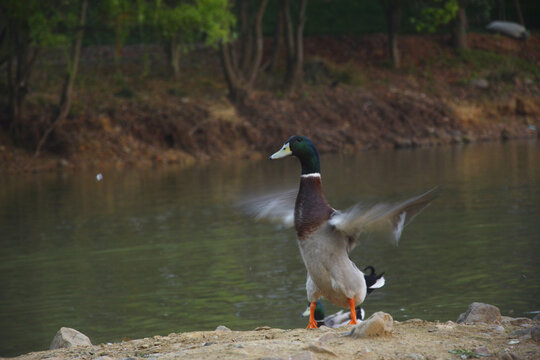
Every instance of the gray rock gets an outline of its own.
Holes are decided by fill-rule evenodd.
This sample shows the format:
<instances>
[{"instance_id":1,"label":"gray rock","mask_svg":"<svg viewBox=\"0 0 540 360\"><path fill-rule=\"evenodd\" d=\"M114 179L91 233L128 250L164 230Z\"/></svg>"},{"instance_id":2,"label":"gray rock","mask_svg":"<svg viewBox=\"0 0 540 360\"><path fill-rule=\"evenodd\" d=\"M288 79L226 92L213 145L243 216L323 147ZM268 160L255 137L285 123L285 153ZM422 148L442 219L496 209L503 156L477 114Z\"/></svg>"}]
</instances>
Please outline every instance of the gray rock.
<instances>
[{"instance_id":1,"label":"gray rock","mask_svg":"<svg viewBox=\"0 0 540 360\"><path fill-rule=\"evenodd\" d=\"M537 321L540 322L540 313L538 314L537 314L533 317L533 321Z\"/></svg>"},{"instance_id":2,"label":"gray rock","mask_svg":"<svg viewBox=\"0 0 540 360\"><path fill-rule=\"evenodd\" d=\"M524 39L529 38L530 34L523 25L513 22L496 20L498 21L493 21L489 23L486 27L489 31L502 34L513 38L520 39Z\"/></svg>"},{"instance_id":3,"label":"gray rock","mask_svg":"<svg viewBox=\"0 0 540 360\"><path fill-rule=\"evenodd\" d=\"M530 334L532 339L536 342L540 342L540 326L536 326L532 328Z\"/></svg>"},{"instance_id":4,"label":"gray rock","mask_svg":"<svg viewBox=\"0 0 540 360\"><path fill-rule=\"evenodd\" d=\"M500 310L495 306L478 302L470 303L468 310L464 313L459 316L456 322L469 324L470 323L496 323L501 321L501 317Z\"/></svg>"},{"instance_id":5,"label":"gray rock","mask_svg":"<svg viewBox=\"0 0 540 360\"><path fill-rule=\"evenodd\" d=\"M531 338L531 332L533 328L527 328L525 329L519 329L514 331L510 333L510 337L516 337L522 339L522 340Z\"/></svg>"},{"instance_id":6,"label":"gray rock","mask_svg":"<svg viewBox=\"0 0 540 360\"><path fill-rule=\"evenodd\" d=\"M317 356L313 353L309 351L303 351L305 352L296 353L298 354L289 355L289 360L316 360L317 358Z\"/></svg>"},{"instance_id":7,"label":"gray rock","mask_svg":"<svg viewBox=\"0 0 540 360\"><path fill-rule=\"evenodd\" d=\"M488 89L490 84L489 85L489 81L483 78L478 78L480 79L475 79L471 81L471 84L476 87L482 89Z\"/></svg>"},{"instance_id":8,"label":"gray rock","mask_svg":"<svg viewBox=\"0 0 540 360\"><path fill-rule=\"evenodd\" d=\"M504 353L504 354L500 356L500 360L521 360L522 358L517 355L513 353L507 352Z\"/></svg>"},{"instance_id":9,"label":"gray rock","mask_svg":"<svg viewBox=\"0 0 540 360\"><path fill-rule=\"evenodd\" d=\"M50 345L50 350L61 348L68 348L78 346L90 346L92 345L89 338L85 335L78 331L72 328L62 327L56 334L52 341Z\"/></svg>"},{"instance_id":10,"label":"gray rock","mask_svg":"<svg viewBox=\"0 0 540 360\"><path fill-rule=\"evenodd\" d=\"M318 342L322 343L326 343L331 341L337 338L338 338L338 334L334 333L327 333L318 338Z\"/></svg>"},{"instance_id":11,"label":"gray rock","mask_svg":"<svg viewBox=\"0 0 540 360\"><path fill-rule=\"evenodd\" d=\"M326 347L319 344L311 343L307 346L306 350L316 353L325 354L323 355L338 356L333 351Z\"/></svg>"},{"instance_id":12,"label":"gray rock","mask_svg":"<svg viewBox=\"0 0 540 360\"><path fill-rule=\"evenodd\" d=\"M376 312L366 320L361 323L353 328L349 335L354 338L361 338L378 336L391 334L393 330L393 319L391 315L387 313L381 312Z\"/></svg>"},{"instance_id":13,"label":"gray rock","mask_svg":"<svg viewBox=\"0 0 540 360\"><path fill-rule=\"evenodd\" d=\"M425 360L425 356L421 354L416 353L412 353L408 355L407 354L407 359L418 360Z\"/></svg>"},{"instance_id":14,"label":"gray rock","mask_svg":"<svg viewBox=\"0 0 540 360\"><path fill-rule=\"evenodd\" d=\"M479 357L490 357L491 355L490 351L485 347L483 346L475 349L474 350L475 355Z\"/></svg>"},{"instance_id":15,"label":"gray rock","mask_svg":"<svg viewBox=\"0 0 540 360\"><path fill-rule=\"evenodd\" d=\"M528 318L522 317L518 318L514 318L510 320L510 324L515 325L513 326L518 326L526 324L531 324L532 322L532 320Z\"/></svg>"},{"instance_id":16,"label":"gray rock","mask_svg":"<svg viewBox=\"0 0 540 360\"><path fill-rule=\"evenodd\" d=\"M223 325L220 325L214 330L217 331L232 332L230 331L232 330L227 327Z\"/></svg>"}]
</instances>

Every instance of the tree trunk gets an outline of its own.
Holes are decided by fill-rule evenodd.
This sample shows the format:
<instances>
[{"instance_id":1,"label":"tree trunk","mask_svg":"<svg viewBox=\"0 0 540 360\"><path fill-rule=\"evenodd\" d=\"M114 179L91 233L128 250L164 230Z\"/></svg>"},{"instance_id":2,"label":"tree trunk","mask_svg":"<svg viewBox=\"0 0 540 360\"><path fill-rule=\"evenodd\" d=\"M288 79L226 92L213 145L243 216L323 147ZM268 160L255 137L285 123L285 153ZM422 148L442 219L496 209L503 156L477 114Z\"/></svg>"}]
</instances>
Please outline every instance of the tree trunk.
<instances>
[{"instance_id":1,"label":"tree trunk","mask_svg":"<svg viewBox=\"0 0 540 360\"><path fill-rule=\"evenodd\" d=\"M78 70L80 59L80 55L84 31L84 27L86 22L86 16L88 0L83 0L81 7L81 11L79 21L79 26L76 34L75 41L72 47L71 55L68 61L68 70L66 74L59 104L59 109L57 117L44 133L37 146L34 156L39 156L41 148L46 141L48 137L58 124L64 121L67 117L71 109L72 97L74 83Z\"/></svg>"},{"instance_id":2,"label":"tree trunk","mask_svg":"<svg viewBox=\"0 0 540 360\"><path fill-rule=\"evenodd\" d=\"M519 0L514 0L514 3L520 24L525 27L525 24Z\"/></svg>"},{"instance_id":3,"label":"tree trunk","mask_svg":"<svg viewBox=\"0 0 540 360\"><path fill-rule=\"evenodd\" d=\"M394 69L400 68L401 64L401 58L399 50L398 41L398 35L400 30L401 24L401 18L402 14L401 7L401 0L387 0L382 2L384 7L385 7L385 11L387 23L388 45L388 51L391 64Z\"/></svg>"},{"instance_id":4,"label":"tree trunk","mask_svg":"<svg viewBox=\"0 0 540 360\"><path fill-rule=\"evenodd\" d=\"M169 62L170 70L174 78L177 79L180 73L180 64L181 46L179 41L178 36L174 36L167 42L167 54Z\"/></svg>"},{"instance_id":5,"label":"tree trunk","mask_svg":"<svg viewBox=\"0 0 540 360\"><path fill-rule=\"evenodd\" d=\"M505 0L498 0L498 19L501 20L506 20L505 7Z\"/></svg>"},{"instance_id":6,"label":"tree trunk","mask_svg":"<svg viewBox=\"0 0 540 360\"><path fill-rule=\"evenodd\" d=\"M11 30L7 29L8 45L11 53L8 57L6 67L6 71L8 91L8 129L15 139L19 139L21 134L22 129L23 107L25 98L28 91L28 83L32 68L38 53L38 49L31 46L29 29L24 24L11 24Z\"/></svg>"},{"instance_id":7,"label":"tree trunk","mask_svg":"<svg viewBox=\"0 0 540 360\"><path fill-rule=\"evenodd\" d=\"M284 6L283 4L285 0L279 0L278 5L278 9L276 17L276 24L274 30L273 45L272 52L268 61L263 65L261 67L262 70L274 71L276 66L277 60L278 59L282 44L283 34L284 13L283 12Z\"/></svg>"},{"instance_id":8,"label":"tree trunk","mask_svg":"<svg viewBox=\"0 0 540 360\"><path fill-rule=\"evenodd\" d=\"M454 27L453 40L455 48L459 50L464 50L468 49L467 38L467 20L465 8L463 2L459 0L459 7L458 12L456 18L454 22Z\"/></svg>"},{"instance_id":9,"label":"tree trunk","mask_svg":"<svg viewBox=\"0 0 540 360\"><path fill-rule=\"evenodd\" d=\"M305 23L305 14L307 6L307 0L301 0L296 27L294 28L290 13L289 0L283 1L284 9L285 31L287 46L287 67L284 82L284 88L287 93L291 93L297 90L302 85L303 77L303 31Z\"/></svg>"},{"instance_id":10,"label":"tree trunk","mask_svg":"<svg viewBox=\"0 0 540 360\"><path fill-rule=\"evenodd\" d=\"M268 2L268 0L261 0L256 11L255 17L249 16L249 5L250 0L243 0L240 5L241 13L240 19L241 32L238 40L239 46L229 43L224 43L220 44L220 57L231 100L238 104L242 104L251 95L254 84L261 67L263 48L262 25L262 18ZM236 61L238 60L237 51L240 51L240 61Z\"/></svg>"}]
</instances>

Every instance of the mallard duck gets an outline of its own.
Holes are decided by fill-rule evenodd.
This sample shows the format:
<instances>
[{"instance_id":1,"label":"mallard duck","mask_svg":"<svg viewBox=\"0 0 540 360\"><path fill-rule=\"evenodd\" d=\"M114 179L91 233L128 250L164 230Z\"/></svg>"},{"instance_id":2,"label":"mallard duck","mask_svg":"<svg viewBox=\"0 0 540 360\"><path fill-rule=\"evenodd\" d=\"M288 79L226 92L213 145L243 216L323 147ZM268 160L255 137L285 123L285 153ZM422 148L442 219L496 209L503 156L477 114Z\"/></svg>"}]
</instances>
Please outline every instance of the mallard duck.
<instances>
[{"instance_id":1,"label":"mallard duck","mask_svg":"<svg viewBox=\"0 0 540 360\"><path fill-rule=\"evenodd\" d=\"M270 159L278 159L288 156L295 156L300 160L301 166L300 184L293 207L289 206L292 192L271 195L245 204L257 218L268 218L272 220L278 220L286 225L294 225L302 258L307 270L306 290L311 312L307 328L316 328L317 324L314 317L316 302L320 297L324 297L337 306L350 308L351 316L350 324L357 324L355 306L362 303L368 291L364 275L349 258L348 254L352 250L361 234L372 229L390 227L397 244L404 227L433 199L434 190L397 204L386 204L382 203L371 206L356 205L345 211L338 211L330 206L323 195L322 187L319 155L312 141L303 136L292 136L285 143Z\"/></svg>"},{"instance_id":2,"label":"mallard duck","mask_svg":"<svg viewBox=\"0 0 540 360\"><path fill-rule=\"evenodd\" d=\"M324 325L331 328L336 328L348 325L351 319L351 313L341 310L336 313L325 317L325 312L324 307L321 301L317 299L314 317L318 327ZM384 273L377 275L373 266L367 266L363 271L370 270L370 274L364 274L364 278L366 282L367 290L367 294L370 294L374 289L382 287L385 284ZM365 311L359 304L355 309L357 321L362 321L365 317ZM310 303L302 315L304 317L310 316Z\"/></svg>"},{"instance_id":3,"label":"mallard duck","mask_svg":"<svg viewBox=\"0 0 540 360\"><path fill-rule=\"evenodd\" d=\"M378 275L377 275L373 266L368 266L363 269L365 282L366 282L367 292L367 294L369 294L375 289L380 288L385 285L385 283L384 272ZM370 273L366 275L366 273L369 269Z\"/></svg>"},{"instance_id":4,"label":"mallard duck","mask_svg":"<svg viewBox=\"0 0 540 360\"><path fill-rule=\"evenodd\" d=\"M326 316L325 317L325 312L324 307L321 301L317 299L314 314L314 318L317 324L317 327L326 326L332 328L337 328L342 327L348 325L351 320L351 311L346 312L343 310L341 310L336 313ZM357 321L364 321L365 312L361 306L356 306L355 309ZM304 317L310 317L310 303L302 315Z\"/></svg>"}]
</instances>

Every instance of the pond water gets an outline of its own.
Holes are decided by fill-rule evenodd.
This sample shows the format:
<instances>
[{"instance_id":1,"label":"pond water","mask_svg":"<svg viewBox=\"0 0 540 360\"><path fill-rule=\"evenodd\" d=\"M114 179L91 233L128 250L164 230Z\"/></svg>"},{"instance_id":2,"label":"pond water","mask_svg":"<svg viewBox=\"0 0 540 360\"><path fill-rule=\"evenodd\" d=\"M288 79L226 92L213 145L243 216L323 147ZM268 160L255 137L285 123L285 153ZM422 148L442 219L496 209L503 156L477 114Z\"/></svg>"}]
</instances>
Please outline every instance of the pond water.
<instances>
[{"instance_id":1,"label":"pond water","mask_svg":"<svg viewBox=\"0 0 540 360\"><path fill-rule=\"evenodd\" d=\"M166 168L143 170L103 171L103 180L96 181L96 171L71 174L3 175L0 179L0 357L47 349L56 331L63 326L75 328L89 336L94 344L186 331L211 330L221 324L240 331L264 325L282 328L306 327L307 319L299 317L307 304L304 289L306 273L298 251L294 231L263 222L257 222L238 211L234 204L244 196L297 187L300 169L296 159L224 162L186 169ZM344 208L363 200L401 200L440 185L439 197L405 229L398 248L376 238L364 241L350 256L362 268L368 264L386 273L386 286L372 293L363 304L367 315L379 310L390 313L395 319L455 320L473 300L497 305L505 315L532 317L540 308L540 146L535 142L512 142L504 143L392 151L362 152L349 156L327 155L321 157L324 190L327 198L335 208ZM328 313L338 309L325 302Z\"/></svg>"}]
</instances>

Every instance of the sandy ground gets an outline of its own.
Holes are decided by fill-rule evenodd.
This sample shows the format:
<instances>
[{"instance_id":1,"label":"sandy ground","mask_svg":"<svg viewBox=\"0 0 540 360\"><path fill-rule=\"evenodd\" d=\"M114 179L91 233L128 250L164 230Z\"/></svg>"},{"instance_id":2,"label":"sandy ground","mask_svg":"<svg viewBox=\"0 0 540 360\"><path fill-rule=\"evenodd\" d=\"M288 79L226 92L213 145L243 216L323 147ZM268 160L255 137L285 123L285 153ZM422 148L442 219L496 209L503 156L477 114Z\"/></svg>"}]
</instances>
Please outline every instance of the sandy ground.
<instances>
[{"instance_id":1,"label":"sandy ground","mask_svg":"<svg viewBox=\"0 0 540 360\"><path fill-rule=\"evenodd\" d=\"M415 360L428 359L455 359L478 358L503 359L540 359L540 344L529 337L520 337L511 333L540 324L527 319L523 324L520 320L504 321L500 324L483 324L467 325L451 322L441 323L413 319L403 322L394 321L393 334L370 338L357 339L347 336L353 326L334 329L324 327L315 330L295 329L288 330L262 327L249 331L236 331L222 330L199 332L178 333L111 344L104 344L30 353L16 358L21 360L54 359L174 359L290 359L294 360L309 359L411 359Z\"/></svg>"}]
</instances>

